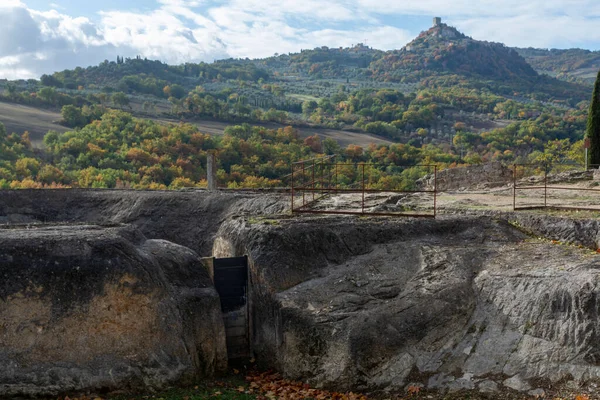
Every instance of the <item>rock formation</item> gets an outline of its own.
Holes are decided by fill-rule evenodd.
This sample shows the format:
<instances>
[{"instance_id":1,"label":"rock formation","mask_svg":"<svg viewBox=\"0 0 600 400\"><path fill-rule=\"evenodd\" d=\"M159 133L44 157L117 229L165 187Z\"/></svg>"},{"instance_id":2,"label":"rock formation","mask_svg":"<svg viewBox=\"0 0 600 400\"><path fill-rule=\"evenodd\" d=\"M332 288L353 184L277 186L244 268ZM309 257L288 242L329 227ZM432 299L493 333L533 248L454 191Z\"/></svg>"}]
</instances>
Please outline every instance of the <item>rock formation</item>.
<instances>
[{"instance_id":1,"label":"rock formation","mask_svg":"<svg viewBox=\"0 0 600 400\"><path fill-rule=\"evenodd\" d=\"M71 391L153 388L214 374L226 366L219 299L197 255L249 256L252 347L259 365L278 369L288 377L331 389L383 392L403 391L408 384L443 390L516 391L537 394L559 382L571 381L580 384L600 380L600 298L597 248L600 241L600 225L596 220L567 218L537 214L489 212L485 215L443 216L435 220L322 217L285 218L278 216L288 205L286 197L246 193L91 191L2 191L0 198L0 222L8 224L0 233L0 396L50 394ZM546 239L572 243L569 247Z\"/></svg>"},{"instance_id":2,"label":"rock formation","mask_svg":"<svg viewBox=\"0 0 600 400\"><path fill-rule=\"evenodd\" d=\"M161 388L168 384L181 383L223 371L228 366L219 297L198 256L192 250L161 240L149 240L132 228L72 225L67 226L3 228L0 234L0 397L15 395L54 395L65 392L106 391Z\"/></svg>"},{"instance_id":3,"label":"rock formation","mask_svg":"<svg viewBox=\"0 0 600 400\"><path fill-rule=\"evenodd\" d=\"M438 172L437 177L437 187L438 191L450 191L472 189L481 189L505 186L513 182L513 170L499 162L478 165L474 165L461 168L454 168L448 169ZM417 182L424 189L433 190L435 181L432 173Z\"/></svg>"},{"instance_id":4,"label":"rock formation","mask_svg":"<svg viewBox=\"0 0 600 400\"><path fill-rule=\"evenodd\" d=\"M223 254L249 254L252 261L254 332L254 348L259 358L292 378L305 380L314 385L341 390L396 391L411 383L422 384L431 389L534 390L540 382L548 384L571 379L584 382L600 378L598 359L600 352L599 297L597 259L590 251L534 240L506 222L487 218L457 218L435 221L395 221L328 218L270 224L251 224L240 219L225 223L216 244L216 252Z\"/></svg>"}]
</instances>

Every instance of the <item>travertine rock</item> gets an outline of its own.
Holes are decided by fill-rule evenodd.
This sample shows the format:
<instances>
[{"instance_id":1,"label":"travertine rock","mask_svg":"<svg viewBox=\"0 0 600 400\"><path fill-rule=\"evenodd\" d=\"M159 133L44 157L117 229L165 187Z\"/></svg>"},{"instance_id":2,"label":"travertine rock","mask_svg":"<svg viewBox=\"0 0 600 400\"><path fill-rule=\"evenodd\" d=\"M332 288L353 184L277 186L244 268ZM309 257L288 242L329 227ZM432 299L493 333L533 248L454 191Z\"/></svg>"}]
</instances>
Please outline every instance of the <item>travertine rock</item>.
<instances>
[{"instance_id":1,"label":"travertine rock","mask_svg":"<svg viewBox=\"0 0 600 400\"><path fill-rule=\"evenodd\" d=\"M214 375L228 367L220 301L207 272L194 252L184 247L160 240L148 240L132 228L71 225L48 227L21 227L0 229L0 398L15 395L40 396L71 392L160 388L166 385Z\"/></svg>"},{"instance_id":2,"label":"travertine rock","mask_svg":"<svg viewBox=\"0 0 600 400\"><path fill-rule=\"evenodd\" d=\"M529 391L533 379L586 381L600 378L600 297L598 259L589 250L563 246L530 238L501 219L457 217L438 220L406 220L323 218L282 221L275 225L254 224L242 219L228 221L220 230L217 249L224 255L249 254L252 266L254 331L254 348L261 362L278 368L290 378L307 380L313 385L345 390L391 391L400 389L420 375L429 388L460 390L476 388L487 392L502 384L514 390Z\"/></svg>"}]
</instances>

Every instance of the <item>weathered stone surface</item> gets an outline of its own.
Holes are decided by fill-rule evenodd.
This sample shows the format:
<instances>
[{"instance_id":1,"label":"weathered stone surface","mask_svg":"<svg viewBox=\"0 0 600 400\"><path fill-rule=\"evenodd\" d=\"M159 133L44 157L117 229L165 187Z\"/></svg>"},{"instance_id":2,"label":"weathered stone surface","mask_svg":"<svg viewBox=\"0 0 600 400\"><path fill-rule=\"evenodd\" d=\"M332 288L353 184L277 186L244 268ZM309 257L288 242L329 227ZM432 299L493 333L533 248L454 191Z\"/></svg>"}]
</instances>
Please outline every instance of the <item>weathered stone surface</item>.
<instances>
[{"instance_id":1,"label":"weathered stone surface","mask_svg":"<svg viewBox=\"0 0 600 400\"><path fill-rule=\"evenodd\" d=\"M116 190L58 189L60 190L30 190L0 191L0 224L77 223L106 224L124 223L134 226L149 239L163 239L188 247L202 256L210 256L215 235L223 221L234 215L278 214L289 210L289 203L285 196L247 193L209 192L201 190L174 192L148 191Z\"/></svg>"},{"instance_id":2,"label":"weathered stone surface","mask_svg":"<svg viewBox=\"0 0 600 400\"><path fill-rule=\"evenodd\" d=\"M546 397L546 393L543 389L539 388L537 389L536 389L528 391L528 393L529 395L534 397L535 398L542 398Z\"/></svg>"},{"instance_id":3,"label":"weathered stone surface","mask_svg":"<svg viewBox=\"0 0 600 400\"><path fill-rule=\"evenodd\" d=\"M194 275L196 259L189 250L157 239L168 240L209 256L213 248L216 256L250 255L253 348L261 365L281 369L288 377L339 390L403 391L409 382L443 390L507 390L503 382L528 392L527 383L571 380L592 385L600 376L600 299L598 259L588 250L597 248L600 226L596 221L513 213L492 213L484 217L463 216L443 217L436 221L339 218L291 218L265 222L245 215L282 213L288 200L267 195L193 192L76 191L4 191L0 197L0 221L32 224L74 222L129 224L131 228L42 228L2 233L0 266L16 264L5 284L0 282L0 340L12 340L0 349L0 393L55 393L66 389L152 387L217 370L224 356L206 338L223 337L211 330L213 314L205 316L206 303L218 308L214 291ZM531 239L524 232L586 246L585 251ZM10 250L18 238L23 244L19 263ZM45 354L63 357L63 361L51 365ZM115 327L119 339L114 339L103 327ZM68 332L78 332L66 339L64 352L59 341ZM121 344L123 332L135 333ZM512 385L518 374L524 385ZM119 305L130 303L136 313ZM120 309L121 319L110 313Z\"/></svg>"},{"instance_id":4,"label":"weathered stone surface","mask_svg":"<svg viewBox=\"0 0 600 400\"><path fill-rule=\"evenodd\" d=\"M507 379L503 382L504 386L505 386L511 389L519 391L527 391L531 389L531 386L526 382L518 375L516 375L512 377L508 379Z\"/></svg>"},{"instance_id":5,"label":"weathered stone surface","mask_svg":"<svg viewBox=\"0 0 600 400\"><path fill-rule=\"evenodd\" d=\"M555 382L566 379L583 381L599 379L600 327L597 316L600 311L600 299L598 260L589 251L533 240L507 223L490 218L457 217L434 221L331 218L296 219L267 225L251 223L240 217L222 225L214 250L219 255L249 255L251 260L254 348L261 362L278 368L291 378L308 380L311 384L343 390L399 390L419 372L428 387L458 390L476 387L476 383L489 380L525 391L532 389L526 382L535 377ZM516 374L523 384L516 385Z\"/></svg>"},{"instance_id":6,"label":"weathered stone surface","mask_svg":"<svg viewBox=\"0 0 600 400\"><path fill-rule=\"evenodd\" d=\"M494 393L498 391L498 385L496 382L489 380L484 380L478 384L478 388L480 392L485 393Z\"/></svg>"},{"instance_id":7,"label":"weathered stone surface","mask_svg":"<svg viewBox=\"0 0 600 400\"><path fill-rule=\"evenodd\" d=\"M195 253L187 248L160 240L149 240L130 227L66 226L0 229L0 397L15 395L55 395L63 392L117 390L159 388L169 384L212 375L226 368L227 361L219 298L206 271Z\"/></svg>"},{"instance_id":8,"label":"weathered stone surface","mask_svg":"<svg viewBox=\"0 0 600 400\"><path fill-rule=\"evenodd\" d=\"M503 186L513 181L513 171L508 167L503 165L499 162L485 164L458 168L447 169L438 172L437 177L437 189L440 191L447 191L463 189L487 188ZM435 183L433 175L429 175L418 182L425 188L433 189Z\"/></svg>"}]
</instances>

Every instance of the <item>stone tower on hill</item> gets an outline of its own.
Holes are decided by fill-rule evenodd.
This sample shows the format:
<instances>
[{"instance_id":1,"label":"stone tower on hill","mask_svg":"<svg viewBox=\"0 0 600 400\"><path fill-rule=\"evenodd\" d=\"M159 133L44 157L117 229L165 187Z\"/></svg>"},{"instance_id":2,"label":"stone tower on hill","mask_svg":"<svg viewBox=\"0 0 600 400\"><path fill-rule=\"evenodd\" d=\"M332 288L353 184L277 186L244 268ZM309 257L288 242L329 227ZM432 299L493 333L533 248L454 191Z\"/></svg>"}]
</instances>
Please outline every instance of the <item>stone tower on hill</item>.
<instances>
[{"instance_id":1,"label":"stone tower on hill","mask_svg":"<svg viewBox=\"0 0 600 400\"><path fill-rule=\"evenodd\" d=\"M439 17L435 17L434 19L433 17L433 27L436 27L441 25L442 21L443 20Z\"/></svg>"}]
</instances>

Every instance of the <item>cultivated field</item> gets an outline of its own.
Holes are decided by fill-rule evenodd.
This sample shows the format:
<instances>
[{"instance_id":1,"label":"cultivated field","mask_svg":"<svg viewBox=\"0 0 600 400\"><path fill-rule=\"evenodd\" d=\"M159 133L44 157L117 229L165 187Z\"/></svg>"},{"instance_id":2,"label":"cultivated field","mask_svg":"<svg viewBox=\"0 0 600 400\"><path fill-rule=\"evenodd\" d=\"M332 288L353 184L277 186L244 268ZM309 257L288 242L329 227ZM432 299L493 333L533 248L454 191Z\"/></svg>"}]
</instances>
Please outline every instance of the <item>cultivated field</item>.
<instances>
[{"instance_id":1,"label":"cultivated field","mask_svg":"<svg viewBox=\"0 0 600 400\"><path fill-rule=\"evenodd\" d=\"M0 120L5 126L8 133L16 133L21 134L25 131L29 132L32 143L36 146L40 145L45 134L50 130L54 130L60 132L64 132L69 129L55 122L61 119L61 113L15 104L0 102Z\"/></svg>"},{"instance_id":2,"label":"cultivated field","mask_svg":"<svg viewBox=\"0 0 600 400\"><path fill-rule=\"evenodd\" d=\"M61 119L60 113L21 105L0 102L0 122L4 123L9 133L15 132L20 134L25 131L29 131L32 144L39 147L45 134L50 130L64 132L69 129L54 122ZM366 148L370 143L381 144L393 143L386 139L367 134L328 129L310 128L300 128L300 137L306 137L317 134L323 138L331 138L337 141L343 147L353 143ZM226 127L233 123L206 120L187 121L198 127L201 132L213 135L221 135ZM150 118L162 123L179 123L180 121L174 119L156 118ZM252 125L262 125L272 129L276 129L285 126L280 124L270 123Z\"/></svg>"},{"instance_id":3,"label":"cultivated field","mask_svg":"<svg viewBox=\"0 0 600 400\"><path fill-rule=\"evenodd\" d=\"M328 138L334 139L343 147L353 144L365 147L372 143L379 144L389 144L394 143L387 139L364 133L358 133L340 130L302 127L298 129L301 138L305 138L317 134L323 139ZM187 121L198 127L198 128L203 133L214 135L221 135L226 127L232 125L232 123L202 120L203 121ZM272 129L276 129L284 127L284 125L273 123L265 123L261 124L253 123L250 125L260 125ZM168 122L175 123L178 122L164 119L160 122Z\"/></svg>"}]
</instances>

